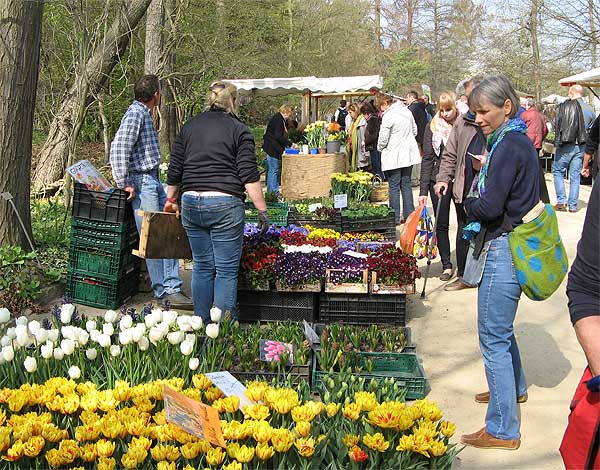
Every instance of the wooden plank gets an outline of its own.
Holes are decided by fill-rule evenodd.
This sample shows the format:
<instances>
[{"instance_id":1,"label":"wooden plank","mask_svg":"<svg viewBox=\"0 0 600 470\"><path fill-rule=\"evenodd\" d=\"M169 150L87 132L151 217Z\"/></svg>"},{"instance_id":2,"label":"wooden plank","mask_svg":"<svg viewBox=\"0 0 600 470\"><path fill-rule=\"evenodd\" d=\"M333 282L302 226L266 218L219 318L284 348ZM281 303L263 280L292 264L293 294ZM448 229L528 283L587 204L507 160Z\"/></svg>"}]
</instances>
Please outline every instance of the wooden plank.
<instances>
[{"instance_id":1,"label":"wooden plank","mask_svg":"<svg viewBox=\"0 0 600 470\"><path fill-rule=\"evenodd\" d=\"M138 250L133 250L132 253L140 258L153 259L192 259L192 254L187 235L180 219L174 213L160 212L149 212L141 210L137 212L142 216L142 221L140 237L140 244Z\"/></svg>"}]
</instances>

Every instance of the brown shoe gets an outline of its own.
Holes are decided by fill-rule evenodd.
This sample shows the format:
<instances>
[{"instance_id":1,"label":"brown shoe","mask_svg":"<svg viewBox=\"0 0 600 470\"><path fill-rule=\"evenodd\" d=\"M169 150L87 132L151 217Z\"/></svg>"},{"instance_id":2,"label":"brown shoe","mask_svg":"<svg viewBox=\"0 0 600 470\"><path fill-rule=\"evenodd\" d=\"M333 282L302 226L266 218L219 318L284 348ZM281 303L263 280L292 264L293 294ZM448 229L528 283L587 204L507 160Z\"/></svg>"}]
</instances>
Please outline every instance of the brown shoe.
<instances>
[{"instance_id":1,"label":"brown shoe","mask_svg":"<svg viewBox=\"0 0 600 470\"><path fill-rule=\"evenodd\" d=\"M520 446L520 439L508 439L508 440L496 438L487 432L485 427L480 430L472 434L462 435L460 441L462 444L472 446L477 448L492 449L517 450Z\"/></svg>"},{"instance_id":2,"label":"brown shoe","mask_svg":"<svg viewBox=\"0 0 600 470\"><path fill-rule=\"evenodd\" d=\"M489 403L490 396L490 392L486 390L486 392L479 393L475 395L475 401L478 403ZM519 403L523 403L527 402L528 398L528 394L526 392L524 395L517 397L517 402Z\"/></svg>"},{"instance_id":3,"label":"brown shoe","mask_svg":"<svg viewBox=\"0 0 600 470\"><path fill-rule=\"evenodd\" d=\"M564 204L555 204L554 207L555 211L560 211L567 212L567 206Z\"/></svg>"},{"instance_id":4,"label":"brown shoe","mask_svg":"<svg viewBox=\"0 0 600 470\"><path fill-rule=\"evenodd\" d=\"M478 286L472 286L465 283L460 279L457 279L451 283L446 286L445 286L444 290L447 291L455 291L477 287Z\"/></svg>"}]
</instances>

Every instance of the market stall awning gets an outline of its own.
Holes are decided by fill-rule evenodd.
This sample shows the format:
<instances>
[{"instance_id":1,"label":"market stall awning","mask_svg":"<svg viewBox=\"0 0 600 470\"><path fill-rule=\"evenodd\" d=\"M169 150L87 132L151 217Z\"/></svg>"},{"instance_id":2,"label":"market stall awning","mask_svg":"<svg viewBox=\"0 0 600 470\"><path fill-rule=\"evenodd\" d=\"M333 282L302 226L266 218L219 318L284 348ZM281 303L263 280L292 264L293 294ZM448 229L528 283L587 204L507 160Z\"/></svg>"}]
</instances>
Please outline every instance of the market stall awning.
<instances>
[{"instance_id":1,"label":"market stall awning","mask_svg":"<svg viewBox=\"0 0 600 470\"><path fill-rule=\"evenodd\" d=\"M595 68L588 71L573 75L559 80L559 84L563 86L570 86L576 84L589 87L600 87L600 68Z\"/></svg>"},{"instance_id":2,"label":"market stall awning","mask_svg":"<svg viewBox=\"0 0 600 470\"><path fill-rule=\"evenodd\" d=\"M567 97L555 94L551 94L541 99L542 103L547 104L559 104L567 100L568 99Z\"/></svg>"},{"instance_id":3,"label":"market stall awning","mask_svg":"<svg viewBox=\"0 0 600 470\"><path fill-rule=\"evenodd\" d=\"M369 91L375 89L380 90L383 86L383 80L381 76L377 75L370 75L368 76L332 77L321 78L313 76L305 77L275 78L253 79L228 79L224 81L234 84L238 88L238 92L243 95L268 96L310 92L314 94L337 94L337 93Z\"/></svg>"}]
</instances>

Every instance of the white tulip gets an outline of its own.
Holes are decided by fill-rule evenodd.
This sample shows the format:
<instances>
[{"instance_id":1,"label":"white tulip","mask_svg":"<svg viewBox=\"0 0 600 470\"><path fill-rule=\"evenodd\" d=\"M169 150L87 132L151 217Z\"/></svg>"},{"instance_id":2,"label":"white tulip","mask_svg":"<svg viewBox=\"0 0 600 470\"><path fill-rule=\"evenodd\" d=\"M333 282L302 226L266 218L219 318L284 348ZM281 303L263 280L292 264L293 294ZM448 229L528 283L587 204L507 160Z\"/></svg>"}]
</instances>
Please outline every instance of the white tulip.
<instances>
[{"instance_id":1,"label":"white tulip","mask_svg":"<svg viewBox=\"0 0 600 470\"><path fill-rule=\"evenodd\" d=\"M36 341L40 344L45 342L48 338L48 331L42 328L38 329L34 334Z\"/></svg>"},{"instance_id":2,"label":"white tulip","mask_svg":"<svg viewBox=\"0 0 600 470\"><path fill-rule=\"evenodd\" d=\"M162 330L156 327L152 327L149 332L149 340L154 344L155 344L161 340L164 336Z\"/></svg>"},{"instance_id":3,"label":"white tulip","mask_svg":"<svg viewBox=\"0 0 600 470\"><path fill-rule=\"evenodd\" d=\"M18 334L17 333L16 342L20 347L24 347L28 346L31 342L31 338L27 332Z\"/></svg>"},{"instance_id":4,"label":"white tulip","mask_svg":"<svg viewBox=\"0 0 600 470\"><path fill-rule=\"evenodd\" d=\"M107 347L111 345L111 340L110 336L105 334L101 334L99 338L98 337L98 342L101 347Z\"/></svg>"},{"instance_id":5,"label":"white tulip","mask_svg":"<svg viewBox=\"0 0 600 470\"><path fill-rule=\"evenodd\" d=\"M65 304L61 306L60 317L60 319L63 324L67 324L71 322L72 316L75 310L75 309L74 305L70 304Z\"/></svg>"},{"instance_id":6,"label":"white tulip","mask_svg":"<svg viewBox=\"0 0 600 470\"><path fill-rule=\"evenodd\" d=\"M121 353L121 349L119 345L111 345L109 351L112 357L118 357L120 354Z\"/></svg>"},{"instance_id":7,"label":"white tulip","mask_svg":"<svg viewBox=\"0 0 600 470\"><path fill-rule=\"evenodd\" d=\"M214 339L218 337L219 333L219 324L217 323L212 323L207 325L206 326L206 335L211 338Z\"/></svg>"},{"instance_id":8,"label":"white tulip","mask_svg":"<svg viewBox=\"0 0 600 470\"><path fill-rule=\"evenodd\" d=\"M194 344L190 342L187 341L183 341L180 345L180 350L183 355L187 356L191 354L193 350L194 346Z\"/></svg>"},{"instance_id":9,"label":"white tulip","mask_svg":"<svg viewBox=\"0 0 600 470\"><path fill-rule=\"evenodd\" d=\"M29 322L28 326L29 332L33 335L35 335L35 332L41 329L41 325L39 321L35 320L33 320Z\"/></svg>"},{"instance_id":10,"label":"white tulip","mask_svg":"<svg viewBox=\"0 0 600 470\"><path fill-rule=\"evenodd\" d=\"M137 323L135 327L131 329L132 335L132 342L138 342L146 332L146 328L144 323Z\"/></svg>"},{"instance_id":11,"label":"white tulip","mask_svg":"<svg viewBox=\"0 0 600 470\"><path fill-rule=\"evenodd\" d=\"M97 324L95 320L88 320L86 323L86 330L90 333L95 330L97 330Z\"/></svg>"},{"instance_id":12,"label":"white tulip","mask_svg":"<svg viewBox=\"0 0 600 470\"><path fill-rule=\"evenodd\" d=\"M149 341L147 337L143 336L137 343L140 350L141 351L146 351L149 347L150 342Z\"/></svg>"},{"instance_id":13,"label":"white tulip","mask_svg":"<svg viewBox=\"0 0 600 470\"><path fill-rule=\"evenodd\" d=\"M60 331L63 338L65 338L73 340L76 338L76 331L74 327L70 325L66 325L68 326L63 326Z\"/></svg>"},{"instance_id":14,"label":"white tulip","mask_svg":"<svg viewBox=\"0 0 600 470\"><path fill-rule=\"evenodd\" d=\"M60 346L63 351L64 351L65 355L70 355L74 352L75 348L75 343L72 339L68 339L66 338L62 340L61 341Z\"/></svg>"},{"instance_id":15,"label":"white tulip","mask_svg":"<svg viewBox=\"0 0 600 470\"><path fill-rule=\"evenodd\" d=\"M114 327L112 323L107 323L103 324L103 333L109 336L113 335L114 331Z\"/></svg>"},{"instance_id":16,"label":"white tulip","mask_svg":"<svg viewBox=\"0 0 600 470\"><path fill-rule=\"evenodd\" d=\"M32 373L36 371L37 369L37 362L35 358L30 356L27 356L23 364L27 372Z\"/></svg>"},{"instance_id":17,"label":"white tulip","mask_svg":"<svg viewBox=\"0 0 600 470\"><path fill-rule=\"evenodd\" d=\"M12 343L12 339L5 335L0 339L0 346L3 347L8 345Z\"/></svg>"},{"instance_id":18,"label":"white tulip","mask_svg":"<svg viewBox=\"0 0 600 470\"><path fill-rule=\"evenodd\" d=\"M13 345L7 345L2 348L2 355L5 361L7 362L11 362L14 358L14 350L12 346Z\"/></svg>"},{"instance_id":19,"label":"white tulip","mask_svg":"<svg viewBox=\"0 0 600 470\"><path fill-rule=\"evenodd\" d=\"M164 322L159 323L156 327L161 333L163 337L169 332L170 328L169 324Z\"/></svg>"},{"instance_id":20,"label":"white tulip","mask_svg":"<svg viewBox=\"0 0 600 470\"><path fill-rule=\"evenodd\" d=\"M15 326L15 335L16 337L24 335L28 335L28 330L27 325L19 324Z\"/></svg>"},{"instance_id":21,"label":"white tulip","mask_svg":"<svg viewBox=\"0 0 600 470\"><path fill-rule=\"evenodd\" d=\"M81 375L81 371L79 367L74 365L68 369L68 374L70 378L74 380L79 379Z\"/></svg>"},{"instance_id":22,"label":"white tulip","mask_svg":"<svg viewBox=\"0 0 600 470\"><path fill-rule=\"evenodd\" d=\"M28 320L26 316L19 316L15 321L15 325L22 325L27 326L28 322Z\"/></svg>"},{"instance_id":23,"label":"white tulip","mask_svg":"<svg viewBox=\"0 0 600 470\"><path fill-rule=\"evenodd\" d=\"M53 353L54 347L52 343L50 342L46 342L48 343L44 344L40 347L41 355L44 359L49 359L53 357Z\"/></svg>"},{"instance_id":24,"label":"white tulip","mask_svg":"<svg viewBox=\"0 0 600 470\"><path fill-rule=\"evenodd\" d=\"M153 311L152 313L144 317L144 322L147 328L150 328L155 326L159 321L159 317Z\"/></svg>"},{"instance_id":25,"label":"white tulip","mask_svg":"<svg viewBox=\"0 0 600 470\"><path fill-rule=\"evenodd\" d=\"M9 310L6 308L0 308L0 324L3 324L9 321L10 319L11 314Z\"/></svg>"},{"instance_id":26,"label":"white tulip","mask_svg":"<svg viewBox=\"0 0 600 470\"><path fill-rule=\"evenodd\" d=\"M184 338L184 333L180 331L174 331L176 332L171 332L167 334L167 338L168 342L172 345L176 345L182 342Z\"/></svg>"},{"instance_id":27,"label":"white tulip","mask_svg":"<svg viewBox=\"0 0 600 470\"><path fill-rule=\"evenodd\" d=\"M151 311L151 314L155 316L157 320L155 321L160 322L163 320L163 312L160 308L156 308Z\"/></svg>"},{"instance_id":28,"label":"white tulip","mask_svg":"<svg viewBox=\"0 0 600 470\"><path fill-rule=\"evenodd\" d=\"M57 329L51 329L49 330L48 331L48 339L54 342L55 342L58 340L59 334L59 330Z\"/></svg>"},{"instance_id":29,"label":"white tulip","mask_svg":"<svg viewBox=\"0 0 600 470\"><path fill-rule=\"evenodd\" d=\"M189 359L189 368L193 371L197 370L199 366L200 360L199 362L199 358L195 357Z\"/></svg>"},{"instance_id":30,"label":"white tulip","mask_svg":"<svg viewBox=\"0 0 600 470\"><path fill-rule=\"evenodd\" d=\"M81 329L79 329L77 333L76 339L80 346L86 346L90 338L90 334L85 330Z\"/></svg>"},{"instance_id":31,"label":"white tulip","mask_svg":"<svg viewBox=\"0 0 600 470\"><path fill-rule=\"evenodd\" d=\"M178 313L175 311L170 310L168 311L163 312L162 317L162 321L168 325L170 325L169 326L175 322L177 317L178 317Z\"/></svg>"},{"instance_id":32,"label":"white tulip","mask_svg":"<svg viewBox=\"0 0 600 470\"><path fill-rule=\"evenodd\" d=\"M117 312L116 312L112 310L107 310L104 316L104 321L108 323L114 323L116 320L118 316Z\"/></svg>"},{"instance_id":33,"label":"white tulip","mask_svg":"<svg viewBox=\"0 0 600 470\"><path fill-rule=\"evenodd\" d=\"M133 342L132 336L132 332L131 328L123 331L122 330L119 334L119 343L122 345L127 345Z\"/></svg>"},{"instance_id":34,"label":"white tulip","mask_svg":"<svg viewBox=\"0 0 600 470\"><path fill-rule=\"evenodd\" d=\"M16 332L14 327L11 327L6 330L6 335L12 340L16 338Z\"/></svg>"},{"instance_id":35,"label":"white tulip","mask_svg":"<svg viewBox=\"0 0 600 470\"><path fill-rule=\"evenodd\" d=\"M214 307L210 309L210 313L211 321L215 323L221 322L220 321L222 316L222 312L220 308L216 307Z\"/></svg>"},{"instance_id":36,"label":"white tulip","mask_svg":"<svg viewBox=\"0 0 600 470\"><path fill-rule=\"evenodd\" d=\"M99 339L102 333L101 333L97 330L92 330L90 334L90 339L94 342L98 343L99 341Z\"/></svg>"},{"instance_id":37,"label":"white tulip","mask_svg":"<svg viewBox=\"0 0 600 470\"><path fill-rule=\"evenodd\" d=\"M94 348L88 348L85 353L88 360L95 360L97 356L97 350Z\"/></svg>"},{"instance_id":38,"label":"white tulip","mask_svg":"<svg viewBox=\"0 0 600 470\"><path fill-rule=\"evenodd\" d=\"M197 343L196 342L196 335L191 333L187 334L186 333L184 341L187 341L192 343L193 344Z\"/></svg>"},{"instance_id":39,"label":"white tulip","mask_svg":"<svg viewBox=\"0 0 600 470\"><path fill-rule=\"evenodd\" d=\"M121 318L121 319L119 323L119 326L121 330L125 330L131 328L133 324L133 320L131 316L130 315L126 315Z\"/></svg>"},{"instance_id":40,"label":"white tulip","mask_svg":"<svg viewBox=\"0 0 600 470\"><path fill-rule=\"evenodd\" d=\"M54 349L53 353L55 361L56 360L62 360L64 357L64 351L59 347L55 348Z\"/></svg>"},{"instance_id":41,"label":"white tulip","mask_svg":"<svg viewBox=\"0 0 600 470\"><path fill-rule=\"evenodd\" d=\"M193 316L188 318L190 318L190 323L194 331L197 331L201 329L203 325L202 318L199 316Z\"/></svg>"},{"instance_id":42,"label":"white tulip","mask_svg":"<svg viewBox=\"0 0 600 470\"><path fill-rule=\"evenodd\" d=\"M192 328L191 323L191 317L190 317L186 315L182 315L178 317L176 321L178 326L181 331L186 332L191 331Z\"/></svg>"}]
</instances>

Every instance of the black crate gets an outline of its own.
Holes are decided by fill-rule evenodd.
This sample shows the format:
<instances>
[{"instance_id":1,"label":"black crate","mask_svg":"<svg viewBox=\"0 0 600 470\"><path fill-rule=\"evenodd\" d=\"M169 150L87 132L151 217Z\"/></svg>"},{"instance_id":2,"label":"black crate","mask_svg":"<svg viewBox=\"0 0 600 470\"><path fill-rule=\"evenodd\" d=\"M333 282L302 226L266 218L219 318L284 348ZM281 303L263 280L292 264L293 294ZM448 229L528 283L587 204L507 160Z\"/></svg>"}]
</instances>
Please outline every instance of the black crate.
<instances>
[{"instance_id":1,"label":"black crate","mask_svg":"<svg viewBox=\"0 0 600 470\"><path fill-rule=\"evenodd\" d=\"M135 269L118 280L108 280L97 277L93 277L73 271L69 271L67 276L66 295L76 303L100 308L113 309L117 309L125 302L137 293L139 282L139 269Z\"/></svg>"},{"instance_id":2,"label":"black crate","mask_svg":"<svg viewBox=\"0 0 600 470\"><path fill-rule=\"evenodd\" d=\"M342 225L342 233L355 232L368 232L366 231L379 232L384 234L385 239L395 241L396 239L396 227L394 214L390 214L388 217L375 219L350 219L346 217L342 217L341 221Z\"/></svg>"},{"instance_id":3,"label":"black crate","mask_svg":"<svg viewBox=\"0 0 600 470\"><path fill-rule=\"evenodd\" d=\"M122 223L133 218L133 211L131 205L127 200L129 193L120 189L115 189L110 192L105 192L88 190L84 184L75 182L75 186L73 204L73 217L104 222Z\"/></svg>"},{"instance_id":4,"label":"black crate","mask_svg":"<svg viewBox=\"0 0 600 470\"><path fill-rule=\"evenodd\" d=\"M341 212L337 210L334 219L316 219L309 215L299 214L293 206L290 210L288 217L288 224L293 224L299 226L303 226L310 225L315 228L332 229L338 232L342 232Z\"/></svg>"},{"instance_id":5,"label":"black crate","mask_svg":"<svg viewBox=\"0 0 600 470\"><path fill-rule=\"evenodd\" d=\"M270 291L248 291L238 290L238 318L240 322L252 322L270 320L315 321L317 309L318 293L312 292L292 292Z\"/></svg>"},{"instance_id":6,"label":"black crate","mask_svg":"<svg viewBox=\"0 0 600 470\"><path fill-rule=\"evenodd\" d=\"M367 325L372 324L389 324L400 326L406 326L406 294L377 295L363 294L343 294L321 293L319 301L319 322L326 323L342 322L346 323Z\"/></svg>"}]
</instances>

